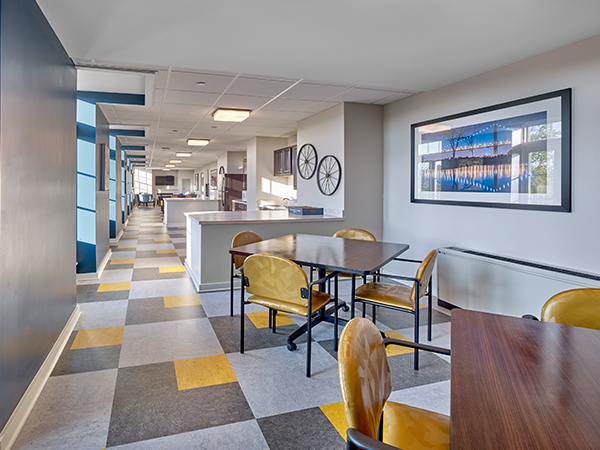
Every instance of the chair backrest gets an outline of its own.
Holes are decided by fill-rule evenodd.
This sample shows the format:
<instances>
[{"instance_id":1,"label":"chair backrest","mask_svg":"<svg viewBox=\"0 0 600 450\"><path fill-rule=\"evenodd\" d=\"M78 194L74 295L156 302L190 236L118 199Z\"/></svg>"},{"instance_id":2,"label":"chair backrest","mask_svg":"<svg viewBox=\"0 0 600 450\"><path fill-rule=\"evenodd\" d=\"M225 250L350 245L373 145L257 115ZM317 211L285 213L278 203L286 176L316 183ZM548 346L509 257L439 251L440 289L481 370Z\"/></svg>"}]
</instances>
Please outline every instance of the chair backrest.
<instances>
[{"instance_id":1,"label":"chair backrest","mask_svg":"<svg viewBox=\"0 0 600 450\"><path fill-rule=\"evenodd\" d=\"M365 230L354 228L346 228L348 229L343 229L336 232L333 236L334 237L348 239L361 240L372 241L376 241L375 236L369 232Z\"/></svg>"},{"instance_id":2,"label":"chair backrest","mask_svg":"<svg viewBox=\"0 0 600 450\"><path fill-rule=\"evenodd\" d=\"M263 240L261 236L256 233L252 231L243 231L238 233L233 237L231 247L233 248L254 243L259 242ZM234 255L234 261L235 269L238 269L243 266L246 257L238 255Z\"/></svg>"},{"instance_id":3,"label":"chair backrest","mask_svg":"<svg viewBox=\"0 0 600 450\"><path fill-rule=\"evenodd\" d=\"M244 263L244 275L248 280L247 292L254 295L301 305L305 307L308 306L308 280L306 274L299 265L285 258L267 254L256 254L248 257Z\"/></svg>"},{"instance_id":4,"label":"chair backrest","mask_svg":"<svg viewBox=\"0 0 600 450\"><path fill-rule=\"evenodd\" d=\"M427 289L431 278L437 257L438 252L436 248L429 253L420 265L417 271L415 278L419 280L419 297L422 297L429 292ZM416 301L416 284L415 282L411 295L411 300L414 304Z\"/></svg>"},{"instance_id":5,"label":"chair backrest","mask_svg":"<svg viewBox=\"0 0 600 450\"><path fill-rule=\"evenodd\" d=\"M364 318L354 318L345 326L341 335L338 353L338 364L340 385L347 425L376 440L379 425L384 405L390 394L392 389L391 375L381 334L375 325L371 321Z\"/></svg>"},{"instance_id":6,"label":"chair backrest","mask_svg":"<svg viewBox=\"0 0 600 450\"><path fill-rule=\"evenodd\" d=\"M557 294L550 298L543 306L541 316L542 321L595 329L600 329L600 289L584 288L569 290Z\"/></svg>"}]
</instances>

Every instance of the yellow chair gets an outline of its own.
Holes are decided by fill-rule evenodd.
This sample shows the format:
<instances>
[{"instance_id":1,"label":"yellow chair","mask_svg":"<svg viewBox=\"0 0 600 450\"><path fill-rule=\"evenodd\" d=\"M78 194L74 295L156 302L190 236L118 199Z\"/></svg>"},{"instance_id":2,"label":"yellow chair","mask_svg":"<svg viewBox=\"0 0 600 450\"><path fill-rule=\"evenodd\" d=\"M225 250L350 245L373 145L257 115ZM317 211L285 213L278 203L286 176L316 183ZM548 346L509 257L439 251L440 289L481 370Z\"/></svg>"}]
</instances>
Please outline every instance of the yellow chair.
<instances>
[{"instance_id":1,"label":"yellow chair","mask_svg":"<svg viewBox=\"0 0 600 450\"><path fill-rule=\"evenodd\" d=\"M323 320L325 306L332 300L328 294L312 289L313 285L321 284L338 274L335 272L309 284L306 274L300 266L290 260L277 256L265 254L257 254L249 256L245 261L243 268L243 286L248 293L252 294L246 301L263 306L270 310L296 314L307 318L307 369L306 376L310 378L311 356L311 335L312 327ZM244 353L244 290L242 287L240 304L241 312L240 345L240 353ZM337 295L333 299L335 305L334 328L334 340L337 349L338 333L337 329L338 313ZM296 346L288 344L288 349L293 350ZM273 314L273 330L275 327L275 314Z\"/></svg>"},{"instance_id":2,"label":"yellow chair","mask_svg":"<svg viewBox=\"0 0 600 450\"><path fill-rule=\"evenodd\" d=\"M450 448L450 418L444 415L387 400L392 390L391 376L386 354L384 343L404 345L411 347L418 346L423 349L449 354L449 350L388 339L384 342L378 329L372 322L363 318L355 318L348 323L341 334L338 356L339 379L347 424L349 428L347 433L348 449L365 448L379 450L398 448L406 450L438 450ZM387 425L387 445L380 442L383 435L383 416Z\"/></svg>"},{"instance_id":3,"label":"yellow chair","mask_svg":"<svg viewBox=\"0 0 600 450\"><path fill-rule=\"evenodd\" d=\"M541 316L542 321L600 330L600 289L584 288L569 290L557 294L550 298L543 306Z\"/></svg>"},{"instance_id":4,"label":"yellow chair","mask_svg":"<svg viewBox=\"0 0 600 450\"><path fill-rule=\"evenodd\" d=\"M343 229L336 232L333 236L339 238L359 240L376 241L375 236L369 232L365 230L354 228L346 228L348 229Z\"/></svg>"},{"instance_id":5,"label":"yellow chair","mask_svg":"<svg viewBox=\"0 0 600 450\"><path fill-rule=\"evenodd\" d=\"M233 317L234 293L234 278L241 278L242 276L241 271L246 257L238 255L231 255L230 291L230 316ZM238 233L233 237L231 247L233 248L259 242L263 240L261 236L252 231L243 231Z\"/></svg>"},{"instance_id":6,"label":"yellow chair","mask_svg":"<svg viewBox=\"0 0 600 450\"><path fill-rule=\"evenodd\" d=\"M367 283L357 288L352 299L351 310L351 317L354 317L355 301L363 302L363 318L365 314L366 304L373 305L372 319L376 324L376 307L384 307L409 313L414 315L414 342L419 343L419 301L423 296L428 296L428 340L431 340L432 304L432 287L431 278L437 256L437 250L432 250L423 261L410 260L401 258L394 258L398 261L420 263L415 278L385 274L378 274L377 277L413 281L412 287L396 284L389 284L378 282ZM418 349L414 351L414 369L418 371Z\"/></svg>"}]
</instances>

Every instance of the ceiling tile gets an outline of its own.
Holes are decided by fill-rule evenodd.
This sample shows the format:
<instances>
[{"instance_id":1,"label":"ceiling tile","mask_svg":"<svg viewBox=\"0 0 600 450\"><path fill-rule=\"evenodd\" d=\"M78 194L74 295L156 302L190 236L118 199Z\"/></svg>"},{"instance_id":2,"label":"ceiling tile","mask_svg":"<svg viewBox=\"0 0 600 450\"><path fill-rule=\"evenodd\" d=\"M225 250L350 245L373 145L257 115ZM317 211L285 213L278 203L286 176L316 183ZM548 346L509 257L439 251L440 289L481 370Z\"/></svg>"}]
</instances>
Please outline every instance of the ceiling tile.
<instances>
[{"instance_id":1,"label":"ceiling tile","mask_svg":"<svg viewBox=\"0 0 600 450\"><path fill-rule=\"evenodd\" d=\"M383 99L389 97L395 93L391 91L377 90L358 88L354 88L331 99L332 101L341 102L371 103L373 103Z\"/></svg>"},{"instance_id":2,"label":"ceiling tile","mask_svg":"<svg viewBox=\"0 0 600 450\"><path fill-rule=\"evenodd\" d=\"M303 82L295 86L281 96L281 98L285 98L303 100L311 100L320 101L327 100L346 91L352 87L320 84L308 83Z\"/></svg>"},{"instance_id":3,"label":"ceiling tile","mask_svg":"<svg viewBox=\"0 0 600 450\"><path fill-rule=\"evenodd\" d=\"M285 81L273 79L260 78L239 77L235 82L227 91L227 94L234 94L249 95L261 97L274 97L278 95L286 89L293 85L293 81Z\"/></svg>"},{"instance_id":4,"label":"ceiling tile","mask_svg":"<svg viewBox=\"0 0 600 450\"><path fill-rule=\"evenodd\" d=\"M224 94L219 100L216 106L219 108L231 108L244 109L255 110L259 108L269 101L269 99L264 97L258 97L242 95L236 95Z\"/></svg>"},{"instance_id":5,"label":"ceiling tile","mask_svg":"<svg viewBox=\"0 0 600 450\"><path fill-rule=\"evenodd\" d=\"M294 100L277 98L263 108L265 111L281 111L304 112L311 112L315 113L329 108L336 105L338 103L323 102L304 100Z\"/></svg>"},{"instance_id":6,"label":"ceiling tile","mask_svg":"<svg viewBox=\"0 0 600 450\"><path fill-rule=\"evenodd\" d=\"M218 75L194 72L186 72L172 71L169 81L168 90L175 90L199 92L210 93L222 93L228 86L234 80L235 76L229 75ZM199 82L203 82L206 84L200 85L196 84Z\"/></svg>"},{"instance_id":7,"label":"ceiling tile","mask_svg":"<svg viewBox=\"0 0 600 450\"><path fill-rule=\"evenodd\" d=\"M382 99L378 101L374 102L374 104L383 105L414 95L413 93L406 92L402 92L400 93L396 93L388 97Z\"/></svg>"},{"instance_id":8,"label":"ceiling tile","mask_svg":"<svg viewBox=\"0 0 600 450\"><path fill-rule=\"evenodd\" d=\"M212 106L219 97L220 94L183 91L174 91L168 90L165 99L165 103L189 105L206 106Z\"/></svg>"}]
</instances>

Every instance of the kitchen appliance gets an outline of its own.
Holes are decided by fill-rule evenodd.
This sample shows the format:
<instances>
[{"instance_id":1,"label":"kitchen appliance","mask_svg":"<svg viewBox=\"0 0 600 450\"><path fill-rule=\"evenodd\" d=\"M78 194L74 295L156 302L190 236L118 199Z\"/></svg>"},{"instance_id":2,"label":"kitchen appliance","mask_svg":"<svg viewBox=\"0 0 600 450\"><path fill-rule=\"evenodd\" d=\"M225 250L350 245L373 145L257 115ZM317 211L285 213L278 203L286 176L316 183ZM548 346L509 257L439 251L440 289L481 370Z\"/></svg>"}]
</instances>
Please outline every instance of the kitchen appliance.
<instances>
[{"instance_id":1,"label":"kitchen appliance","mask_svg":"<svg viewBox=\"0 0 600 450\"><path fill-rule=\"evenodd\" d=\"M219 194L219 211L233 211L234 209L233 200L242 200L242 192L246 182L246 174L223 174L220 185Z\"/></svg>"}]
</instances>

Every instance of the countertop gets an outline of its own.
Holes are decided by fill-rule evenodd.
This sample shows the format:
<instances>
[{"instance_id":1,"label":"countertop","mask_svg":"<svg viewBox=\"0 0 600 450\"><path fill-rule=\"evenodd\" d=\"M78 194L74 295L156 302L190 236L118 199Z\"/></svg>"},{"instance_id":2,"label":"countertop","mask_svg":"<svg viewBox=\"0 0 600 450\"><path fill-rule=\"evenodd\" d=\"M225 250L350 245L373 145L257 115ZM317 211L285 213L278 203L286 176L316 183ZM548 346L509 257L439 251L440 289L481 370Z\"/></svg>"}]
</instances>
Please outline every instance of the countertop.
<instances>
[{"instance_id":1,"label":"countertop","mask_svg":"<svg viewBox=\"0 0 600 450\"><path fill-rule=\"evenodd\" d=\"M221 211L219 212L194 212L184 213L185 216L202 225L219 224L267 223L319 222L324 221L344 221L343 217L338 217L322 215L291 215L286 211Z\"/></svg>"},{"instance_id":2,"label":"countertop","mask_svg":"<svg viewBox=\"0 0 600 450\"><path fill-rule=\"evenodd\" d=\"M219 200L215 199L210 199L192 198L170 197L171 198L165 198L162 200L167 201L215 201L215 202Z\"/></svg>"}]
</instances>

